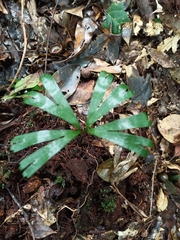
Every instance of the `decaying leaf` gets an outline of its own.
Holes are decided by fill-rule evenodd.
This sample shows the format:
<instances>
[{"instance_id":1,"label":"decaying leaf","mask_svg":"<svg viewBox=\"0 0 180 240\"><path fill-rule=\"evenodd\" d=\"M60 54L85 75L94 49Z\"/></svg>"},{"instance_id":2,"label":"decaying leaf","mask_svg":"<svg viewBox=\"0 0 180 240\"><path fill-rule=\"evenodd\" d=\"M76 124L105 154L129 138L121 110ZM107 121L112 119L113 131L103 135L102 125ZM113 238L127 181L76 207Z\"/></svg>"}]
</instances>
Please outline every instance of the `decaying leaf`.
<instances>
[{"instance_id":1,"label":"decaying leaf","mask_svg":"<svg viewBox=\"0 0 180 240\"><path fill-rule=\"evenodd\" d=\"M95 84L94 80L89 80L91 81L81 83L79 84L76 91L73 95L69 100L69 104L71 105L84 104L88 101L89 101L92 95L94 87L94 82Z\"/></svg>"},{"instance_id":2,"label":"decaying leaf","mask_svg":"<svg viewBox=\"0 0 180 240\"><path fill-rule=\"evenodd\" d=\"M180 115L176 114L172 114L162 119L164 120L159 120L158 124L157 125L159 131L166 140L174 144L179 144L180 142Z\"/></svg>"},{"instance_id":3,"label":"decaying leaf","mask_svg":"<svg viewBox=\"0 0 180 240\"><path fill-rule=\"evenodd\" d=\"M94 32L97 28L97 26L95 22L90 18L86 17L87 18L83 18L83 20L80 20L77 24L75 32L75 36L74 51L72 54L73 56L78 54L83 49L86 44L90 43L90 41L92 38Z\"/></svg>"},{"instance_id":4,"label":"decaying leaf","mask_svg":"<svg viewBox=\"0 0 180 240\"><path fill-rule=\"evenodd\" d=\"M168 200L166 195L164 193L161 187L160 189L157 197L157 201L156 204L158 212L162 212L163 211L167 208L168 204Z\"/></svg>"},{"instance_id":5,"label":"decaying leaf","mask_svg":"<svg viewBox=\"0 0 180 240\"><path fill-rule=\"evenodd\" d=\"M173 158L175 157L179 157L180 155L180 144L179 144L175 146Z\"/></svg>"},{"instance_id":6,"label":"decaying leaf","mask_svg":"<svg viewBox=\"0 0 180 240\"><path fill-rule=\"evenodd\" d=\"M138 233L139 232L138 227L139 229L138 224L138 222L132 222L125 231L118 231L118 236L119 238L117 239L128 239L126 238L130 239L128 238L132 239L132 237L135 237Z\"/></svg>"},{"instance_id":7,"label":"decaying leaf","mask_svg":"<svg viewBox=\"0 0 180 240\"><path fill-rule=\"evenodd\" d=\"M176 164L172 163L168 161L166 161L164 162L166 166L170 169L176 170L180 171L180 166Z\"/></svg>"},{"instance_id":8,"label":"decaying leaf","mask_svg":"<svg viewBox=\"0 0 180 240\"><path fill-rule=\"evenodd\" d=\"M131 23L127 22L129 23L125 23L122 28L122 37L127 44L129 45L130 43L131 38L133 30L133 26L132 23Z\"/></svg>"},{"instance_id":9,"label":"decaying leaf","mask_svg":"<svg viewBox=\"0 0 180 240\"><path fill-rule=\"evenodd\" d=\"M168 70L170 74L174 81L175 80L179 85L180 83L180 67L179 67L172 69L168 69Z\"/></svg>"},{"instance_id":10,"label":"decaying leaf","mask_svg":"<svg viewBox=\"0 0 180 240\"><path fill-rule=\"evenodd\" d=\"M64 11L70 14L75 15L81 18L83 18L83 10L85 6L83 5L73 8L69 9L67 9Z\"/></svg>"},{"instance_id":11,"label":"decaying leaf","mask_svg":"<svg viewBox=\"0 0 180 240\"><path fill-rule=\"evenodd\" d=\"M5 99L10 99L16 97L16 94L22 91L27 89L31 89L37 86L41 86L40 79L40 75L43 73L40 71L38 72L37 72L33 74L28 75L24 78L23 78L16 83L14 87L14 91L13 89L9 94L10 95L6 95L1 99L7 100Z\"/></svg>"},{"instance_id":12,"label":"decaying leaf","mask_svg":"<svg viewBox=\"0 0 180 240\"><path fill-rule=\"evenodd\" d=\"M99 59L95 58L94 57L94 62L90 64L87 68L88 70L96 72L106 71L106 72L114 74L118 74L121 73L122 69L123 68L119 65L112 66L108 63Z\"/></svg>"},{"instance_id":13,"label":"decaying leaf","mask_svg":"<svg viewBox=\"0 0 180 240\"><path fill-rule=\"evenodd\" d=\"M129 153L126 159L121 159L116 157L117 152L116 151L115 157L107 160L101 164L99 166L97 172L98 174L104 181L111 182L111 184L117 183L116 184L125 179L138 169L135 163L137 159L137 155L131 152L132 153Z\"/></svg>"},{"instance_id":14,"label":"decaying leaf","mask_svg":"<svg viewBox=\"0 0 180 240\"><path fill-rule=\"evenodd\" d=\"M175 66L174 62L172 60L166 53L159 51L158 50L153 48L147 47L148 54L150 55L152 59L164 68L174 68Z\"/></svg>"},{"instance_id":15,"label":"decaying leaf","mask_svg":"<svg viewBox=\"0 0 180 240\"><path fill-rule=\"evenodd\" d=\"M135 92L135 96L131 99L136 103L139 102L143 105L147 105L147 102L151 96L152 91L152 87L150 81L151 76L148 73L145 79L144 78L140 76L138 71L135 67L135 65L129 65L125 67L126 71L127 81L130 88L132 90Z\"/></svg>"},{"instance_id":16,"label":"decaying leaf","mask_svg":"<svg viewBox=\"0 0 180 240\"><path fill-rule=\"evenodd\" d=\"M52 234L56 234L56 232L52 230L49 226L45 225L42 220L38 213L37 212L36 217L34 221L34 224L32 226L36 239L41 239L46 237Z\"/></svg>"},{"instance_id":17,"label":"decaying leaf","mask_svg":"<svg viewBox=\"0 0 180 240\"><path fill-rule=\"evenodd\" d=\"M145 27L144 32L149 36L156 36L160 34L163 30L163 25L160 23L155 22L152 20L150 20L149 23L146 24L146 29Z\"/></svg>"},{"instance_id":18,"label":"decaying leaf","mask_svg":"<svg viewBox=\"0 0 180 240\"><path fill-rule=\"evenodd\" d=\"M8 14L8 13L7 9L3 6L2 0L0 0L0 12L5 13L3 14Z\"/></svg>"},{"instance_id":19,"label":"decaying leaf","mask_svg":"<svg viewBox=\"0 0 180 240\"><path fill-rule=\"evenodd\" d=\"M64 94L66 98L68 98L75 92L79 82L80 78L80 67L77 65L67 65L61 68L53 74L54 79L55 79L58 84L58 85L61 89L61 90Z\"/></svg>"},{"instance_id":20,"label":"decaying leaf","mask_svg":"<svg viewBox=\"0 0 180 240\"><path fill-rule=\"evenodd\" d=\"M136 37L141 29L142 29L143 25L143 21L142 21L140 16L135 14L133 17L133 33Z\"/></svg>"},{"instance_id":21,"label":"decaying leaf","mask_svg":"<svg viewBox=\"0 0 180 240\"><path fill-rule=\"evenodd\" d=\"M178 46L178 42L180 39L180 33L176 33L178 34L175 34L175 36L169 37L167 38L162 42L158 45L157 50L162 52L169 51L172 47L172 51L174 54L177 50Z\"/></svg>"},{"instance_id":22,"label":"decaying leaf","mask_svg":"<svg viewBox=\"0 0 180 240\"><path fill-rule=\"evenodd\" d=\"M174 32L178 33L176 32L180 32L180 16L177 14L170 13L166 12L164 15L164 13L160 13L160 18L162 21L164 25L168 27L168 29L173 29L174 31Z\"/></svg>"}]
</instances>

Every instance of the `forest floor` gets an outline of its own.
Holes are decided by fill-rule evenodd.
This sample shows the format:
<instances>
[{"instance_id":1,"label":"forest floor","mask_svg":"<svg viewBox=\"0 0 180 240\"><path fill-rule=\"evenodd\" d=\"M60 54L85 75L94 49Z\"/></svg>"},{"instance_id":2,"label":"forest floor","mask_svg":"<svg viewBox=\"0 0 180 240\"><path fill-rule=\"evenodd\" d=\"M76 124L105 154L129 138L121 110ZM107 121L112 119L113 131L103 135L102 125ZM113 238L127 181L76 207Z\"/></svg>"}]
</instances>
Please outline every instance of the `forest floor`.
<instances>
[{"instance_id":1,"label":"forest floor","mask_svg":"<svg viewBox=\"0 0 180 240\"><path fill-rule=\"evenodd\" d=\"M46 0L38 1L0 1L0 32L1 36L0 51L0 93L2 98L0 108L0 239L10 239L29 240L33 239L54 240L62 239L95 240L135 239L140 240L180 239L180 108L180 50L178 42L180 38L180 4L175 0L145 0L133 1L127 0L121 1L130 21L122 25L122 34L112 34L111 29L105 30L102 24L111 3L110 1L50 1ZM28 75L32 79L38 78L45 72L59 76L63 82L59 84L82 125L84 127L89 102L94 86L99 74L102 70L114 75L114 82L115 86L125 82L135 93L135 97L114 109L98 121L98 125L116 119L145 112L152 123L149 128L133 129L128 130L129 133L148 138L153 141L153 148L148 149L149 155L145 158L138 156L126 149L118 147L114 144L86 134L79 136L53 157L29 179L23 177L19 167L20 161L28 155L37 150L39 146L33 146L16 153L10 151L11 141L17 135L40 130L59 129L71 129L70 125L62 120L33 106L23 104L22 94L30 90L43 91L39 83L33 82L33 86L27 81L23 87L18 89L16 83L18 79L23 79ZM128 175L115 183L102 180L99 173L103 169L110 171L113 166L101 164L115 158L116 154L120 155L119 160L121 164L118 174L123 173ZM136 159L133 165L129 163L132 159ZM78 75L79 81L74 81Z\"/></svg>"}]
</instances>

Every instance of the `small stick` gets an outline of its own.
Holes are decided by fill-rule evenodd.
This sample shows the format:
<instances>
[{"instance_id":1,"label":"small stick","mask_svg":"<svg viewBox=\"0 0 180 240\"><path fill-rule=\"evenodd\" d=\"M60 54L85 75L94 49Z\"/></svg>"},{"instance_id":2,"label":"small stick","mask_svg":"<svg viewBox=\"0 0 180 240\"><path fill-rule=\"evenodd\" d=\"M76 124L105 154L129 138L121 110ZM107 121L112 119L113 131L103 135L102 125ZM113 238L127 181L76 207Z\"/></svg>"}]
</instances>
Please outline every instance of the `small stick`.
<instances>
[{"instance_id":1,"label":"small stick","mask_svg":"<svg viewBox=\"0 0 180 240\"><path fill-rule=\"evenodd\" d=\"M119 190L115 185L112 185L112 188L123 198L134 211L143 219L148 217L142 212L142 214L137 208L136 210L137 207L133 204L128 201Z\"/></svg>"},{"instance_id":2,"label":"small stick","mask_svg":"<svg viewBox=\"0 0 180 240\"><path fill-rule=\"evenodd\" d=\"M22 207L14 195L9 189L10 188L6 187L5 183L4 186L12 198L15 203L18 207L20 209L21 209L25 219L29 227L31 235L33 239L34 240L35 240L35 235L31 225L28 219L28 214L24 211Z\"/></svg>"},{"instance_id":3,"label":"small stick","mask_svg":"<svg viewBox=\"0 0 180 240\"><path fill-rule=\"evenodd\" d=\"M11 87L12 86L17 78L22 67L24 61L27 48L27 42L26 31L24 21L24 8L25 0L21 0L21 24L23 32L24 42L24 47L22 56L19 67L15 75L13 80L12 81L10 85L7 89L9 92Z\"/></svg>"},{"instance_id":4,"label":"small stick","mask_svg":"<svg viewBox=\"0 0 180 240\"><path fill-rule=\"evenodd\" d=\"M44 73L46 73L47 69L47 65L48 51L50 36L52 27L53 19L55 12L56 9L59 2L59 0L57 1L56 2L53 13L51 18L50 25L47 37L46 50L45 60Z\"/></svg>"},{"instance_id":5,"label":"small stick","mask_svg":"<svg viewBox=\"0 0 180 240\"><path fill-rule=\"evenodd\" d=\"M157 165L157 158L155 158L154 169L153 168L152 181L151 189L150 202L150 207L149 216L151 216L152 212L153 199L154 191L154 182L155 176Z\"/></svg>"}]
</instances>

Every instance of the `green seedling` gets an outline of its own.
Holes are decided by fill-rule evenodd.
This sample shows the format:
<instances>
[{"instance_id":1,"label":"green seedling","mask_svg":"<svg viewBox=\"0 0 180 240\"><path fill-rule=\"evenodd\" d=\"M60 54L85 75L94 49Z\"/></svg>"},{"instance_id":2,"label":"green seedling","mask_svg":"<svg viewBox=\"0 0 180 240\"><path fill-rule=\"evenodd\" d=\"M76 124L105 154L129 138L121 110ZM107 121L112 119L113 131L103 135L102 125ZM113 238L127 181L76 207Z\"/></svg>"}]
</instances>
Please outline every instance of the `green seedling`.
<instances>
[{"instance_id":1,"label":"green seedling","mask_svg":"<svg viewBox=\"0 0 180 240\"><path fill-rule=\"evenodd\" d=\"M130 22L130 18L129 20L127 13L124 11L124 7L122 3L117 3L119 4L114 3L113 2L107 11L106 15L106 19L103 24L103 28L108 29L111 33L116 34L120 34L122 31L122 25L125 23Z\"/></svg>"},{"instance_id":2,"label":"green seedling","mask_svg":"<svg viewBox=\"0 0 180 240\"><path fill-rule=\"evenodd\" d=\"M28 178L34 174L39 169L53 156L79 135L85 132L101 138L103 138L116 144L126 148L144 157L148 155L148 151L145 147L152 147L152 141L143 137L132 135L120 131L132 128L136 128L149 127L151 123L148 119L146 114L142 113L138 115L134 115L126 118L116 120L105 124L101 126L93 126L96 121L116 106L134 96L133 92L129 90L125 84L121 84L111 92L107 98L103 101L103 96L112 82L113 78L113 75L109 74L104 71L102 71L99 76L92 96L85 129L81 129L79 122L69 104L52 76L46 73L39 78L51 98L51 99L38 92L31 91L24 95L24 103L37 107L57 117L62 119L72 125L74 129L72 130L43 130L20 135L13 138L11 142L11 150L16 152L36 144L48 142L48 144L40 148L36 151L23 159L20 163L20 168L23 172L23 176Z\"/></svg>"},{"instance_id":3,"label":"green seedling","mask_svg":"<svg viewBox=\"0 0 180 240\"><path fill-rule=\"evenodd\" d=\"M64 178L61 176L57 176L55 181L54 184L56 184L60 183L62 187L65 187L66 183Z\"/></svg>"},{"instance_id":4,"label":"green seedling","mask_svg":"<svg viewBox=\"0 0 180 240\"><path fill-rule=\"evenodd\" d=\"M101 199L101 208L102 208L104 212L110 213L114 212L115 209L117 205L116 203L116 199L115 195L111 194L111 190L109 189L104 189L100 191Z\"/></svg>"}]
</instances>

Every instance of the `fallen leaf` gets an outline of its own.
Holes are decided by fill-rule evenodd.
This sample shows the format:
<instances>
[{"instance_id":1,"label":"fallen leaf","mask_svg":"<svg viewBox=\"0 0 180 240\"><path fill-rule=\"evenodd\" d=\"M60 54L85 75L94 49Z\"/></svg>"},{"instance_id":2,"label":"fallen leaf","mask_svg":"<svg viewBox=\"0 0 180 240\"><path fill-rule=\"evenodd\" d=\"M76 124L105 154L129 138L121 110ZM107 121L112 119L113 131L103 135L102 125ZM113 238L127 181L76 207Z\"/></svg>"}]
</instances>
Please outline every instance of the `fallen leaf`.
<instances>
[{"instance_id":1,"label":"fallen leaf","mask_svg":"<svg viewBox=\"0 0 180 240\"><path fill-rule=\"evenodd\" d=\"M163 26L162 23L159 23L152 20L151 20L146 24L146 28L144 30L145 34L147 34L149 36L156 36L160 34L163 30Z\"/></svg>"},{"instance_id":2,"label":"fallen leaf","mask_svg":"<svg viewBox=\"0 0 180 240\"><path fill-rule=\"evenodd\" d=\"M86 163L83 159L77 158L73 158L75 159L69 159L67 164L67 168L71 171L72 175L78 180L83 183L87 183L88 181L88 167Z\"/></svg>"},{"instance_id":3,"label":"fallen leaf","mask_svg":"<svg viewBox=\"0 0 180 240\"><path fill-rule=\"evenodd\" d=\"M160 212L164 211L167 207L168 205L168 201L167 197L164 193L162 189L163 188L160 188L157 198L156 207L157 205L157 211Z\"/></svg>"},{"instance_id":4,"label":"fallen leaf","mask_svg":"<svg viewBox=\"0 0 180 240\"><path fill-rule=\"evenodd\" d=\"M140 16L135 14L133 17L133 33L136 37L141 29L142 29L143 25L143 21L142 21Z\"/></svg>"},{"instance_id":5,"label":"fallen leaf","mask_svg":"<svg viewBox=\"0 0 180 240\"><path fill-rule=\"evenodd\" d=\"M176 164L174 164L168 161L163 162L165 163L166 167L168 167L170 169L176 170L180 171L180 166Z\"/></svg>"},{"instance_id":6,"label":"fallen leaf","mask_svg":"<svg viewBox=\"0 0 180 240\"><path fill-rule=\"evenodd\" d=\"M8 14L8 11L7 10L3 5L2 1L0 0L0 12L5 13L3 14Z\"/></svg>"},{"instance_id":7,"label":"fallen leaf","mask_svg":"<svg viewBox=\"0 0 180 240\"><path fill-rule=\"evenodd\" d=\"M35 235L36 239L41 239L52 234L56 234L56 232L52 230L49 226L45 225L42 220L38 213L37 212L36 217L34 220L34 224L32 225L33 231Z\"/></svg>"},{"instance_id":8,"label":"fallen leaf","mask_svg":"<svg viewBox=\"0 0 180 240\"><path fill-rule=\"evenodd\" d=\"M126 75L128 84L130 88L130 89L134 91L135 95L132 99L132 101L136 103L140 102L143 105L147 105L147 102L151 96L152 92L152 87L150 81L150 74L147 74L146 78L144 78L140 76L138 71L135 67L135 65L129 65L125 67L126 71Z\"/></svg>"},{"instance_id":9,"label":"fallen leaf","mask_svg":"<svg viewBox=\"0 0 180 240\"><path fill-rule=\"evenodd\" d=\"M122 28L122 37L127 44L129 45L130 43L133 30L133 26L132 23L125 23Z\"/></svg>"},{"instance_id":10,"label":"fallen leaf","mask_svg":"<svg viewBox=\"0 0 180 240\"><path fill-rule=\"evenodd\" d=\"M72 105L83 104L87 102L91 97L93 92L94 86L94 82L95 84L94 80L89 80L91 81L81 83L77 88L76 92L73 95L69 100L69 104Z\"/></svg>"},{"instance_id":11,"label":"fallen leaf","mask_svg":"<svg viewBox=\"0 0 180 240\"><path fill-rule=\"evenodd\" d=\"M180 156L180 144L176 145L174 150L174 154L173 158L176 157Z\"/></svg>"},{"instance_id":12,"label":"fallen leaf","mask_svg":"<svg viewBox=\"0 0 180 240\"><path fill-rule=\"evenodd\" d=\"M94 58L94 62L90 64L87 68L90 72L91 71L98 72L105 71L109 73L116 74L117 74L121 73L122 69L121 65L117 65L113 66L110 65L106 62L96 58Z\"/></svg>"},{"instance_id":13,"label":"fallen leaf","mask_svg":"<svg viewBox=\"0 0 180 240\"><path fill-rule=\"evenodd\" d=\"M179 144L180 142L180 115L176 114L172 114L161 120L160 119L157 125L159 131L164 138L171 143L175 144Z\"/></svg>"},{"instance_id":14,"label":"fallen leaf","mask_svg":"<svg viewBox=\"0 0 180 240\"><path fill-rule=\"evenodd\" d=\"M147 47L148 53L155 62L156 62L164 68L174 68L175 66L174 62L172 60L166 53L159 51L158 50L153 48Z\"/></svg>"},{"instance_id":15,"label":"fallen leaf","mask_svg":"<svg viewBox=\"0 0 180 240\"><path fill-rule=\"evenodd\" d=\"M127 155L126 159L119 159L121 158L116 159L116 153L114 157L115 158L111 158L105 161L101 164L98 167L97 172L98 174L104 181L109 182L112 184L116 183L117 184L121 181L125 179L138 169L138 168L134 166L136 165L135 163L137 159L137 155L131 152Z\"/></svg>"},{"instance_id":16,"label":"fallen leaf","mask_svg":"<svg viewBox=\"0 0 180 240\"><path fill-rule=\"evenodd\" d=\"M68 14L79 16L77 17L83 18L83 10L85 6L83 5L70 9L66 9L65 12L70 13Z\"/></svg>"},{"instance_id":17,"label":"fallen leaf","mask_svg":"<svg viewBox=\"0 0 180 240\"><path fill-rule=\"evenodd\" d=\"M180 33L176 33L178 34L175 34L175 36L169 37L165 39L164 40L164 41L159 44L157 48L157 50L162 52L167 51L169 51L172 47L172 51L174 54L177 50L178 46L178 42L180 39Z\"/></svg>"},{"instance_id":18,"label":"fallen leaf","mask_svg":"<svg viewBox=\"0 0 180 240\"><path fill-rule=\"evenodd\" d=\"M61 89L61 90L64 94L66 98L68 98L75 92L79 82L80 78L80 66L76 65L67 65L61 68L53 74L54 79L55 79L58 84L58 85Z\"/></svg>"},{"instance_id":19,"label":"fallen leaf","mask_svg":"<svg viewBox=\"0 0 180 240\"><path fill-rule=\"evenodd\" d=\"M132 237L134 237L138 234L139 230L138 228L139 228L138 222L132 222L128 227L126 230L122 231L118 231L118 236L119 238L117 239L132 239Z\"/></svg>"}]
</instances>

